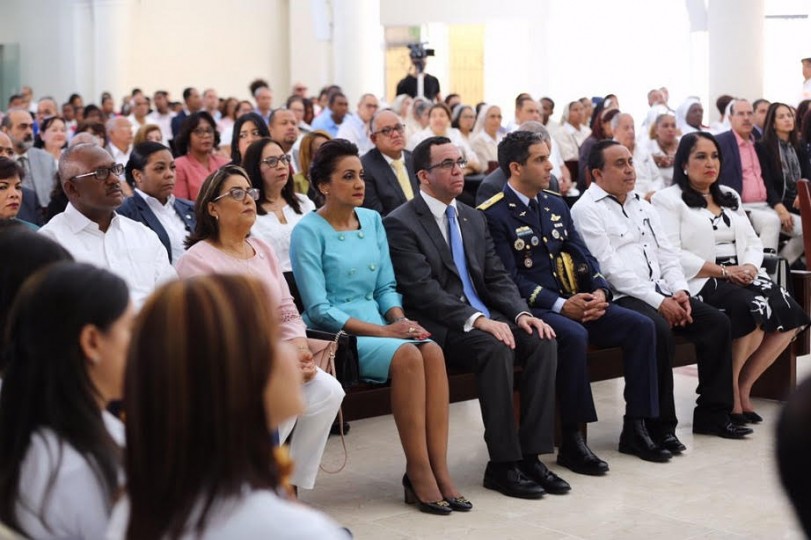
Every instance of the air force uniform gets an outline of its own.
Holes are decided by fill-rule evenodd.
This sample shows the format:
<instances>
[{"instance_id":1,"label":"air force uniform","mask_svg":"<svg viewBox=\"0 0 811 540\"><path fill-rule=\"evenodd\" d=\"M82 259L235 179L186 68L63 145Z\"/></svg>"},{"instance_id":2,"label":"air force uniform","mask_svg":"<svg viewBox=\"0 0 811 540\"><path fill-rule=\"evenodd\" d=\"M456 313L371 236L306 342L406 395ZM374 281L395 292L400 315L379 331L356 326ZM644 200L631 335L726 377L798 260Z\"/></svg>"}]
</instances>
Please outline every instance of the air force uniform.
<instances>
[{"instance_id":1,"label":"air force uniform","mask_svg":"<svg viewBox=\"0 0 811 540\"><path fill-rule=\"evenodd\" d=\"M625 391L626 415L632 418L654 418L659 415L654 326L647 317L613 304L609 305L604 315L597 320L581 323L562 315L561 310L567 298L577 293L589 293L603 288L607 299L611 299L610 285L600 273L598 264L575 229L567 206L561 197L553 192L542 191L532 200L514 190L508 183L501 192L479 206L486 216L496 251L534 314L553 327L557 335L559 359L556 382L563 425L597 421L587 370L586 356L589 343L599 347L622 347L626 385Z\"/></svg>"}]
</instances>

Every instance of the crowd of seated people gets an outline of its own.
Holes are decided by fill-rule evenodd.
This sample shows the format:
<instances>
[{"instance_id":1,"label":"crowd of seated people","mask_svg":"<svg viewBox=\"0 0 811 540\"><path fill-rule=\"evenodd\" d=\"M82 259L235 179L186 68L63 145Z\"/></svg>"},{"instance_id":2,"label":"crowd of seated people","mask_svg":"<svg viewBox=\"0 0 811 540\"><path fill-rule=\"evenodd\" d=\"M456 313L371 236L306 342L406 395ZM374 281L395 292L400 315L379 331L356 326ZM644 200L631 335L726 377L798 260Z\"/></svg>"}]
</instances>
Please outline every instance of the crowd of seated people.
<instances>
[{"instance_id":1,"label":"crowd of seated people","mask_svg":"<svg viewBox=\"0 0 811 540\"><path fill-rule=\"evenodd\" d=\"M692 432L730 439L746 439L762 420L751 397L752 386L811 320L785 288L761 268L765 254L780 255L794 268L805 268L798 184L811 175L811 111L789 104L721 95L724 120L707 130L701 100L689 97L674 112L663 89L649 91L650 110L638 124L615 96L567 101L558 123L551 98L517 94L514 118L506 123L496 103L467 104L457 93L431 101L402 94L387 104L374 95L348 96L334 84L313 99L298 82L282 107L274 108L271 87L260 78L249 85L250 101L186 87L182 103L172 103L167 92L132 91L118 111L106 92L95 107L74 94L59 111L53 99L13 96L0 121L0 252L12 254L0 281L0 523L29 537L113 538L234 536L261 528L266 535L342 538L348 535L335 522L293 501L301 489L315 489L319 465L345 392L340 382L317 366L307 328L356 336L360 380L391 386L391 407L405 458L402 482L406 502L429 514L445 515L474 509L450 474L448 367L475 372L489 462L483 468L483 485L507 496L529 499L570 492L571 486L538 458L553 451L557 401L562 435L557 463L575 473L603 477L611 465L590 450L579 426L598 419L588 380L587 347L623 347L626 409L618 440L618 451L663 464L687 449L677 436L672 364L677 335L695 344L699 381ZM521 366L519 416L514 415L513 371ZM72 495L78 484L90 497L81 501Z\"/></svg>"}]
</instances>

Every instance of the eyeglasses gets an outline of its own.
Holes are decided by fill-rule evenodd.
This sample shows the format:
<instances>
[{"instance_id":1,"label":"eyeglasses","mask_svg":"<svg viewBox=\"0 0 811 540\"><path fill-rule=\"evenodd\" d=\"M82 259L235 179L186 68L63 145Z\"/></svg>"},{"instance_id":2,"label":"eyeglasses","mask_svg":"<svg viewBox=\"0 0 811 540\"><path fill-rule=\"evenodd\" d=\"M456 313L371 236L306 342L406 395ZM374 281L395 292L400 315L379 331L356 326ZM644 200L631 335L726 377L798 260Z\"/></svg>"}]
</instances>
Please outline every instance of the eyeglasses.
<instances>
[{"instance_id":1,"label":"eyeglasses","mask_svg":"<svg viewBox=\"0 0 811 540\"><path fill-rule=\"evenodd\" d=\"M238 136L240 140L241 139L245 139L249 137L249 136L254 137L260 137L261 135L260 131L257 128L253 130L240 132Z\"/></svg>"},{"instance_id":2,"label":"eyeglasses","mask_svg":"<svg viewBox=\"0 0 811 540\"><path fill-rule=\"evenodd\" d=\"M381 134L386 137L390 137L394 133L403 134L405 131L405 126L402 124L398 124L394 126L388 126L380 129L372 134Z\"/></svg>"},{"instance_id":3,"label":"eyeglasses","mask_svg":"<svg viewBox=\"0 0 811 540\"><path fill-rule=\"evenodd\" d=\"M0 147L0 155L6 154L4 155L6 155L10 158L14 157L15 153L14 149L11 147Z\"/></svg>"},{"instance_id":4,"label":"eyeglasses","mask_svg":"<svg viewBox=\"0 0 811 540\"><path fill-rule=\"evenodd\" d=\"M73 180L93 176L99 181L105 181L111 173L116 176L121 176L125 169L123 165L119 164L116 164L109 167L102 167L95 170L96 171L74 176L68 180Z\"/></svg>"},{"instance_id":5,"label":"eyeglasses","mask_svg":"<svg viewBox=\"0 0 811 540\"><path fill-rule=\"evenodd\" d=\"M213 202L219 201L219 200L229 196L233 199L240 202L245 199L246 195L250 197L255 201L258 200L260 194L259 189L255 188L242 188L236 187L229 190L229 191L213 199L212 203Z\"/></svg>"},{"instance_id":6,"label":"eyeglasses","mask_svg":"<svg viewBox=\"0 0 811 540\"><path fill-rule=\"evenodd\" d=\"M462 171L467 165L467 159L462 158L455 160L447 159L437 164L431 165L425 169L429 171L435 168L439 168L446 171L450 171L453 170L454 166L458 166Z\"/></svg>"},{"instance_id":7,"label":"eyeglasses","mask_svg":"<svg viewBox=\"0 0 811 540\"><path fill-rule=\"evenodd\" d=\"M213 129L209 128L197 128L192 131L192 133L200 137L213 135L214 131Z\"/></svg>"},{"instance_id":8,"label":"eyeglasses","mask_svg":"<svg viewBox=\"0 0 811 540\"><path fill-rule=\"evenodd\" d=\"M285 154L277 157L273 156L261 160L261 162L267 165L271 168L276 168L280 162L288 166L291 162L291 157Z\"/></svg>"}]
</instances>

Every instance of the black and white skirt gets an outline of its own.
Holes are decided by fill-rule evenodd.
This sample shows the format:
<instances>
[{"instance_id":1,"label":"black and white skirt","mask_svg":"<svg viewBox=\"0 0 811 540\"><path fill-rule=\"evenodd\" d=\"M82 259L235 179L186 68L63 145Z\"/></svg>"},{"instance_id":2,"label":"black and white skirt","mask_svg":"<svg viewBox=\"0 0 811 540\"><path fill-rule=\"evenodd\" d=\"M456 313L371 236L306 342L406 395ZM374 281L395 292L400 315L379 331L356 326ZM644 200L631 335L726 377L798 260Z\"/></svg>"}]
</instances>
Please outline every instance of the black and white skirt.
<instances>
[{"instance_id":1,"label":"black and white skirt","mask_svg":"<svg viewBox=\"0 0 811 540\"><path fill-rule=\"evenodd\" d=\"M714 278L709 279L697 295L698 299L724 312L730 319L733 339L739 338L748 334L760 326L766 333L783 332L803 328L811 323L809 318L802 308L785 289L776 284L761 270L752 283L744 287ZM718 260L719 264L736 264L734 259Z\"/></svg>"}]
</instances>

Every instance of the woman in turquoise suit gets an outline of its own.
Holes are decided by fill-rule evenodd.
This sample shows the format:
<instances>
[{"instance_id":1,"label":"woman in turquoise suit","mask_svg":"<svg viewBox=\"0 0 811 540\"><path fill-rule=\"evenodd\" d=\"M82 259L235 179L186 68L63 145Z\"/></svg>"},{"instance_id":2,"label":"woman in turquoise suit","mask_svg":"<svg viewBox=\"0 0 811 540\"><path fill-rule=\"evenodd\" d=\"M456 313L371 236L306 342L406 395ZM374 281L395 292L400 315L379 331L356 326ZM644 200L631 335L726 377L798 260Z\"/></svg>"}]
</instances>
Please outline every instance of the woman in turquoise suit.
<instances>
[{"instance_id":1,"label":"woman in turquoise suit","mask_svg":"<svg viewBox=\"0 0 811 540\"><path fill-rule=\"evenodd\" d=\"M466 511L473 507L456 489L447 467L448 411L448 388L444 357L440 347L428 339L429 333L416 322L404 317L389 254L388 244L380 215L375 211L362 208L365 187L362 168L356 146L348 141L337 139L323 144L314 158L309 171L311 183L326 197L324 206L302 218L293 231L291 242L292 267L305 309L304 321L311 327L334 332L342 330L357 336L361 378L374 382L384 382L391 378L392 410L406 457L406 473L403 478L406 503L417 503L422 512L446 515L453 510Z\"/></svg>"}]
</instances>

